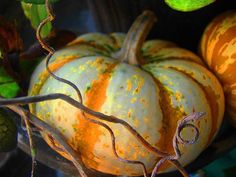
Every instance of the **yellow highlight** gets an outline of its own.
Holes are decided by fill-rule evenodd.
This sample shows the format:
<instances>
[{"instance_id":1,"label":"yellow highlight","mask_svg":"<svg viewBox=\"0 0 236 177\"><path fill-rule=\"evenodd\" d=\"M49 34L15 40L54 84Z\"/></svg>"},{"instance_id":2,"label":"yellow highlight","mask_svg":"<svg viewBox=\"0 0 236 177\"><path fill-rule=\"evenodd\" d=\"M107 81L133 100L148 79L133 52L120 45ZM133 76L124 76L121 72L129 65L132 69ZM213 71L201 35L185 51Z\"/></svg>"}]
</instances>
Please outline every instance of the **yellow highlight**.
<instances>
[{"instance_id":1,"label":"yellow highlight","mask_svg":"<svg viewBox=\"0 0 236 177\"><path fill-rule=\"evenodd\" d=\"M79 71L84 71L86 69L85 65L80 65L79 67Z\"/></svg>"},{"instance_id":2,"label":"yellow highlight","mask_svg":"<svg viewBox=\"0 0 236 177\"><path fill-rule=\"evenodd\" d=\"M180 106L182 107L178 107L180 108L180 112L184 113L185 111L183 106Z\"/></svg>"},{"instance_id":3,"label":"yellow highlight","mask_svg":"<svg viewBox=\"0 0 236 177\"><path fill-rule=\"evenodd\" d=\"M132 110L130 108L127 114L127 115L129 119L132 115Z\"/></svg>"},{"instance_id":4,"label":"yellow highlight","mask_svg":"<svg viewBox=\"0 0 236 177\"><path fill-rule=\"evenodd\" d=\"M97 57L96 60L94 60L91 64L92 67L101 67L102 62L103 64L104 59L100 57Z\"/></svg>"},{"instance_id":5,"label":"yellow highlight","mask_svg":"<svg viewBox=\"0 0 236 177\"><path fill-rule=\"evenodd\" d=\"M131 103L135 103L137 100L137 98L135 97L131 99Z\"/></svg>"},{"instance_id":6,"label":"yellow highlight","mask_svg":"<svg viewBox=\"0 0 236 177\"><path fill-rule=\"evenodd\" d=\"M132 94L133 94L133 95L138 93L141 89L144 84L144 78L143 78L139 76L135 75L136 76L132 76L134 77L134 81L137 85L137 86L134 90Z\"/></svg>"},{"instance_id":7,"label":"yellow highlight","mask_svg":"<svg viewBox=\"0 0 236 177\"><path fill-rule=\"evenodd\" d=\"M181 101L182 95L182 93L178 91L176 91L175 96L177 100L177 101Z\"/></svg>"},{"instance_id":8,"label":"yellow highlight","mask_svg":"<svg viewBox=\"0 0 236 177\"><path fill-rule=\"evenodd\" d=\"M127 80L126 82L127 84L126 91L131 91L132 87L132 83L131 80Z\"/></svg>"},{"instance_id":9,"label":"yellow highlight","mask_svg":"<svg viewBox=\"0 0 236 177\"><path fill-rule=\"evenodd\" d=\"M134 127L138 127L140 123L138 119L136 118L134 121L134 125L133 123Z\"/></svg>"}]
</instances>

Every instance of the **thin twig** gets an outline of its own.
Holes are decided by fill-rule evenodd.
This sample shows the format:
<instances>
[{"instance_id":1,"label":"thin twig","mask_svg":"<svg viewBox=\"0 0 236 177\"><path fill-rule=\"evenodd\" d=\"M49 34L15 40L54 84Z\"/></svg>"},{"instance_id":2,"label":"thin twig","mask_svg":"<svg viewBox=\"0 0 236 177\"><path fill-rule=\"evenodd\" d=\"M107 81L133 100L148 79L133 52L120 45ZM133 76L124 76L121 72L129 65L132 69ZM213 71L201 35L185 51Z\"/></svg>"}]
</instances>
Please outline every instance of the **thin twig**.
<instances>
[{"instance_id":1,"label":"thin twig","mask_svg":"<svg viewBox=\"0 0 236 177\"><path fill-rule=\"evenodd\" d=\"M152 172L152 173L151 177L155 177L155 176L163 163L168 160L176 163L180 163L177 160L181 157L181 153L179 147L179 143L184 144L193 144L198 140L199 136L199 131L197 127L189 122L198 120L204 116L205 114L205 112L195 112L185 117L178 123L177 127L173 140L173 146L175 153L175 155L172 155L166 156L160 159L155 166ZM195 133L194 137L190 140L185 140L181 135L182 130L188 127L192 127L195 132ZM178 169L182 174L185 177L189 177L188 173L184 170L180 164L175 164L179 167Z\"/></svg>"},{"instance_id":2,"label":"thin twig","mask_svg":"<svg viewBox=\"0 0 236 177\"><path fill-rule=\"evenodd\" d=\"M178 160L181 155L178 146L179 142L186 144L190 144L194 143L197 139L199 135L198 129L194 126L192 124L188 124L189 119L184 119L183 122L178 125L173 141L173 146L175 151L175 155L169 155L168 153L162 152L157 149L147 142L133 127L123 120L116 117L112 116L105 115L99 112L94 111L87 107L83 105L82 95L80 91L76 85L68 80L59 77L54 74L50 69L49 65L51 56L53 55L55 51L52 47L48 46L42 38L40 34L42 27L48 22L53 21L55 17L52 11L52 9L49 3L49 0L46 0L45 3L48 15L39 25L36 32L36 36L39 42L43 48L49 52L46 58L46 68L50 75L57 80L64 83L69 85L74 88L78 95L80 102L77 101L63 94L53 94L42 96L26 97L18 98L10 100L1 100L0 105L8 105L8 107L21 115L23 114L18 110L23 110L18 106L10 106L7 104L25 104L37 102L44 101L48 100L61 99L67 102L73 106L81 110L83 114L83 118L93 123L101 126L107 129L110 134L112 141L112 148L114 153L118 160L126 163L137 164L141 165L143 170L144 176L147 177L147 171L145 166L143 162L137 161L127 160L120 157L119 156L116 150L116 143L114 134L111 128L107 125L100 121L103 120L110 122L117 123L122 125L140 142L149 150L157 155L162 157L160 161L156 165L153 171L152 177L154 176L162 164L166 161L168 161L175 165L180 172L186 177L188 176L187 172L184 169L177 160ZM64 148L66 152L71 156L72 161L82 175L80 176L86 176L83 170L82 165L81 156L78 157L78 154L68 145L66 141L59 141ZM180 133L184 127L190 127L194 128L196 135L192 141L185 141L180 135ZM87 117L85 113L92 115L98 118L99 120L92 119ZM35 120L40 120L36 117L29 113L31 118L35 118ZM44 126L49 126L43 122L45 125L40 128L47 132ZM49 131L48 134L53 134L53 138L59 139L54 137L59 134L54 134Z\"/></svg>"},{"instance_id":3,"label":"thin twig","mask_svg":"<svg viewBox=\"0 0 236 177\"><path fill-rule=\"evenodd\" d=\"M29 96L25 97L21 97L9 99L2 99L0 102L0 106L19 104L17 105L27 104L45 101L49 100L53 100L60 99L65 101L71 105L79 109L84 111L84 112L103 120L114 123L123 125L128 130L135 136L137 140L141 143L149 150L159 156L164 157L170 154L162 152L161 152L146 141L133 127L123 120L116 117L103 114L104 113L94 111L88 107L85 106L79 102L68 96L60 93L52 93L54 94L43 95Z\"/></svg>"},{"instance_id":4,"label":"thin twig","mask_svg":"<svg viewBox=\"0 0 236 177\"><path fill-rule=\"evenodd\" d=\"M29 120L28 119L29 116L27 112L26 113L23 109L19 110L21 111L21 114L20 114L25 123L27 133L29 138L29 142L31 153L32 162L31 177L35 176L34 175L34 171L36 163L35 156L36 158L36 147L33 140L32 131Z\"/></svg>"},{"instance_id":5,"label":"thin twig","mask_svg":"<svg viewBox=\"0 0 236 177\"><path fill-rule=\"evenodd\" d=\"M167 157L171 156L168 153L162 152L157 149L147 142L133 127L123 120L120 119L114 116L109 116L99 112L94 111L87 107L70 97L66 95L59 93L52 93L54 94L42 95L24 97L20 97L11 99L2 99L0 102L0 106L9 105L22 104L26 104L39 102L43 101L50 100L60 99L65 101L71 105L85 112L86 113L96 117L102 120L123 125L128 130L129 130L132 135L144 146L149 150L159 156L165 158L177 168L184 176L188 176L187 173L177 160L171 160ZM181 123L177 126L182 125Z\"/></svg>"},{"instance_id":6,"label":"thin twig","mask_svg":"<svg viewBox=\"0 0 236 177\"><path fill-rule=\"evenodd\" d=\"M12 105L5 106L23 117L26 112L29 116L29 121L37 127L41 129L46 133L52 136L56 141L60 142L60 144L64 149L65 152L69 154L70 157L72 162L78 170L81 176L82 177L87 177L87 176L84 171L88 169L84 166L81 158L78 158L81 156L78 156L78 152L74 151L68 144L66 140L62 134L57 130L41 120L32 114L30 112L19 106L13 105Z\"/></svg>"},{"instance_id":7,"label":"thin twig","mask_svg":"<svg viewBox=\"0 0 236 177\"><path fill-rule=\"evenodd\" d=\"M46 68L49 73L53 78L70 86L76 91L82 105L83 105L83 102L82 95L78 87L73 83L68 80L67 80L56 75L51 71L49 65L50 59L51 57L54 53L55 52L53 48L47 45L47 44L42 38L40 34L40 32L43 26L48 22L49 22L53 21L55 17L54 15L51 7L48 0L46 0L45 3L45 5L47 9L48 17L41 22L37 29L36 36L39 42L43 48L49 52L49 53L46 58ZM87 117L83 111L82 112L82 117L90 122L101 126L108 130L108 131L110 134L112 141L112 147L114 155L116 156L118 160L127 163L136 164L141 165L145 177L147 177L147 171L145 166L143 162L137 161L127 160L120 157L117 152L116 149L115 142L116 140L113 132L111 128L107 125L98 120L91 119Z\"/></svg>"},{"instance_id":8,"label":"thin twig","mask_svg":"<svg viewBox=\"0 0 236 177\"><path fill-rule=\"evenodd\" d=\"M45 5L47 12L48 16L43 20L40 23L36 31L36 37L43 49L44 49L49 52L46 58L46 68L50 75L55 79L68 85L69 85L76 91L81 103L83 103L82 95L80 91L76 85L68 80L67 80L63 78L59 77L52 72L49 67L49 64L51 56L55 53L55 50L46 43L45 40L42 39L41 35L40 31L41 32L43 26L47 24L45 23L51 22L55 19L55 15L54 14L51 6L48 0L45 1Z\"/></svg>"}]
</instances>

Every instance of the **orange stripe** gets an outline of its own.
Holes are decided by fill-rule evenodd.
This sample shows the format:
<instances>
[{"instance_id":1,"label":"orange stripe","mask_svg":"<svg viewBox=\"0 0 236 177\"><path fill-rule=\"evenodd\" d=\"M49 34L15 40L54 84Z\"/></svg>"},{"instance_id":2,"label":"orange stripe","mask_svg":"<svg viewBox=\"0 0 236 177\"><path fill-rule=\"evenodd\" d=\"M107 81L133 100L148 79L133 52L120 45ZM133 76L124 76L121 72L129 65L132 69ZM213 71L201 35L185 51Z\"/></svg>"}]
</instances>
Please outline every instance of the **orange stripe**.
<instances>
[{"instance_id":1,"label":"orange stripe","mask_svg":"<svg viewBox=\"0 0 236 177\"><path fill-rule=\"evenodd\" d=\"M186 114L175 108L171 107L171 93L166 90L159 81L155 78L154 79L159 89L160 89L160 93L159 94L161 98L159 101L163 115L162 125L162 129L159 132L160 136L161 135L160 139L156 145L161 151L166 152L171 154L175 154L173 147L173 139L177 126L177 124L178 120L182 119ZM160 170L162 171L170 167L171 165L170 163L166 162L161 166L161 168Z\"/></svg>"},{"instance_id":2,"label":"orange stripe","mask_svg":"<svg viewBox=\"0 0 236 177\"><path fill-rule=\"evenodd\" d=\"M211 87L205 87L199 84L202 88L205 94L207 100L210 106L211 112L211 120L212 124L211 127L211 131L208 137L208 141L206 146L207 146L212 142L213 138L215 135L219 127L218 126L218 122L217 118L219 118L218 111L219 113L219 106L216 101L217 97L217 96L214 92Z\"/></svg>"},{"instance_id":3,"label":"orange stripe","mask_svg":"<svg viewBox=\"0 0 236 177\"><path fill-rule=\"evenodd\" d=\"M98 80L94 80L91 87L86 93L86 102L85 104L90 108L96 111L100 111L99 110L104 102L105 102L106 98L106 90L109 84L109 79L110 81L112 71L115 67L118 64L116 63L114 64L109 64L107 68L105 73L100 74Z\"/></svg>"},{"instance_id":4,"label":"orange stripe","mask_svg":"<svg viewBox=\"0 0 236 177\"><path fill-rule=\"evenodd\" d=\"M235 26L228 28L224 33L218 36L217 37L218 41L216 43L214 47L212 45L212 57L211 55L212 61L211 66L215 71L216 67L216 66L220 66L220 65L224 64L224 63L229 57L233 57L231 56L224 56L224 55L223 51L224 50L228 47L225 44L231 43L229 42L233 40L233 37L235 37L236 31L236 26ZM231 55L233 55L234 51L232 51ZM224 47L224 49L222 51L222 47Z\"/></svg>"},{"instance_id":5,"label":"orange stripe","mask_svg":"<svg viewBox=\"0 0 236 177\"><path fill-rule=\"evenodd\" d=\"M218 96L214 93L214 88L212 88L209 86L204 86L190 74L183 72L185 71L177 70L178 71L187 76L191 79L196 83L197 83L204 93L205 96L208 103L210 107L211 113L211 123L212 123L211 127L211 131L208 137L208 142L206 146L208 146L211 142L215 134L218 129L218 121L220 121L216 118L219 118L219 114L218 116L219 110L219 106L216 101ZM172 69L174 69L173 67Z\"/></svg>"},{"instance_id":6,"label":"orange stripe","mask_svg":"<svg viewBox=\"0 0 236 177\"><path fill-rule=\"evenodd\" d=\"M96 168L97 164L96 163L94 152L96 143L99 141L99 136L103 134L103 130L100 126L96 125L81 117L81 113L80 112L77 116L79 120L79 125L75 125L75 126L78 131L75 132L75 136L71 139L72 144L76 144L77 148L79 148L80 153L83 154L83 159L85 164L89 167L91 167ZM107 98L106 92L109 85L109 83L111 76L113 70L117 64L118 63L114 64L111 64L107 66L106 72L100 74L98 79L93 81L91 87L85 94L86 97L85 104L87 106L91 109L95 111L100 111L100 110L102 106L105 102ZM86 113L86 117L92 119L96 119L98 118L92 116Z\"/></svg>"},{"instance_id":7,"label":"orange stripe","mask_svg":"<svg viewBox=\"0 0 236 177\"><path fill-rule=\"evenodd\" d=\"M32 87L32 91L31 91L30 95L37 95L40 91L45 82L49 77L50 75L46 68L45 70L44 69L41 73L38 77L39 81ZM64 60L54 61L54 62L49 64L49 69L53 72L55 71L67 63L75 59L77 57L75 56L70 56L63 59Z\"/></svg>"},{"instance_id":8,"label":"orange stripe","mask_svg":"<svg viewBox=\"0 0 236 177\"><path fill-rule=\"evenodd\" d=\"M202 47L202 53L203 57L207 60L207 64L210 59L211 58L205 58L207 57L208 49L209 51L208 45L212 37L212 35L216 35L214 34L215 32L218 28L220 23L231 13L233 12L227 12L225 13L224 13L214 19L210 23L204 33L205 42L204 43Z\"/></svg>"},{"instance_id":9,"label":"orange stripe","mask_svg":"<svg viewBox=\"0 0 236 177\"><path fill-rule=\"evenodd\" d=\"M37 79L39 80L37 81L36 81L32 88L30 93L29 94L29 95L34 96L34 95L38 95L45 82L50 76L49 72L45 69L46 70L43 70L40 74ZM58 61L54 61L53 63L49 64L49 67L52 72L56 71L58 69L67 63L77 58L74 56L70 56L62 60ZM35 108L36 104L29 104L30 111L34 114L36 113Z\"/></svg>"}]
</instances>

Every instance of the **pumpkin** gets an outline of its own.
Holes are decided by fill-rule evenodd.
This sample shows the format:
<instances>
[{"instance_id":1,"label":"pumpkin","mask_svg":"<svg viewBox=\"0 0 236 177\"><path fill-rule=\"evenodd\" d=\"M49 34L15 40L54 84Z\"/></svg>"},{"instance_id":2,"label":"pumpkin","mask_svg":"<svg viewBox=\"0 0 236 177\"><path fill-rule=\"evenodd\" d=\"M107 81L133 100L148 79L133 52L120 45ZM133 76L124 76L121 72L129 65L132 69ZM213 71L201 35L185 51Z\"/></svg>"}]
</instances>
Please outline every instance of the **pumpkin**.
<instances>
[{"instance_id":1,"label":"pumpkin","mask_svg":"<svg viewBox=\"0 0 236 177\"><path fill-rule=\"evenodd\" d=\"M84 105L95 111L108 115L113 115L125 121L133 127L146 141L159 150L173 154L172 140L179 120L195 111L206 112L204 118L193 124L199 129L200 137L194 145L180 145L181 156L180 161L182 165L186 165L195 159L212 141L221 125L224 109L224 96L221 86L215 76L204 67L200 58L188 50L179 47L173 43L161 40L152 40L144 42L147 35L155 18L154 14L146 10L133 24L127 35L120 33L105 34L97 33L90 33L79 36L65 47L55 52L49 63L49 68L58 76L73 82L80 89ZM118 160L112 150L111 136L105 128L83 119L81 111L62 100L58 99L29 105L31 112L63 133L68 142L78 154L82 156L82 160L87 167L100 172L118 175L138 176L143 174L142 169L139 165L125 163ZM116 140L116 149L119 156L128 160L143 161L149 173L160 158L143 146L123 125L102 121L113 130ZM75 90L69 86L52 78L45 68L45 60L40 63L32 76L28 95L43 95L53 93L62 93L80 101ZM61 146L56 142L52 143L48 135L42 132L44 139L63 156L69 159L69 155L54 146ZM192 139L195 134L192 128L184 128L181 134L185 139ZM167 163L162 166L162 171L169 171L175 169ZM91 119L99 119L90 115L85 115Z\"/></svg>"},{"instance_id":2,"label":"pumpkin","mask_svg":"<svg viewBox=\"0 0 236 177\"><path fill-rule=\"evenodd\" d=\"M225 93L226 101L226 109L233 125L236 127L236 71L235 73L236 65L236 11L227 11L213 19L210 23L206 28L202 36L200 46L200 50L202 57L206 62L211 70L216 74L220 81L223 87Z\"/></svg>"}]
</instances>

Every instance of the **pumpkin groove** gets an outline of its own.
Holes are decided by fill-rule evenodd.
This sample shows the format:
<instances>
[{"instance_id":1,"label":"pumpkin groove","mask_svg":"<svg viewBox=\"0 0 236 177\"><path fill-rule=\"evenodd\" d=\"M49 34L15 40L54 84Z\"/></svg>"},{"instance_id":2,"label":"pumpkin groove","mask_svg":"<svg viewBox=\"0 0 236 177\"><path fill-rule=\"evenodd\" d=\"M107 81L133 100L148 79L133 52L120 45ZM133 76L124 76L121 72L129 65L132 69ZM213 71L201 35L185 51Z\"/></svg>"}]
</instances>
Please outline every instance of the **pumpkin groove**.
<instances>
[{"instance_id":1,"label":"pumpkin groove","mask_svg":"<svg viewBox=\"0 0 236 177\"><path fill-rule=\"evenodd\" d=\"M236 68L236 27L236 11L228 11L218 16L212 20L206 28L202 36L200 44L200 52L203 58L211 70L216 74L220 81L223 86L226 98L226 109L229 115L232 125L236 126L236 105L231 101L236 95L234 90L232 87L236 82L235 68Z\"/></svg>"},{"instance_id":2,"label":"pumpkin groove","mask_svg":"<svg viewBox=\"0 0 236 177\"><path fill-rule=\"evenodd\" d=\"M213 75L201 66L201 60L191 52L180 48L170 42L154 40L143 44L146 36L139 26L148 23L149 18L144 18L131 28L127 35L119 33L108 35L93 33L80 36L62 50L56 51L49 64L49 68L58 62L63 62L63 57L74 59L54 70L54 74L76 84L81 92L85 105L91 109L109 115L113 115L123 120L133 127L147 142L159 150L174 154L172 141L177 125L177 120L182 120L183 116L190 114L194 111L207 113L201 121L192 123L200 130L200 138L194 145L179 145L182 155L180 159L181 164L185 165L193 161L208 144L216 134L221 123L224 109L221 105L224 101L223 93L219 83ZM66 129L62 132L69 143L78 153L87 167L102 172L117 175L140 176L143 172L140 166L119 161L113 152L110 134L105 128L82 119L81 111L61 100L44 101L44 104L36 103L31 105L30 111L49 124L60 130L60 126ZM143 162L150 173L160 157L157 156L143 145L122 125L102 120L86 114L87 117L101 121L111 128L116 139L116 150L119 156L124 159ZM69 86L54 79L48 73L47 77L41 78L44 68L44 61L38 66L32 78L28 95L43 95L53 93L62 93L78 100L76 92ZM184 138L191 139L194 134L192 130L185 128L182 133ZM211 112L217 110L217 130L213 126L214 118ZM166 162L161 171L169 171L175 169ZM123 47L132 44L132 40L136 40L133 46ZM64 157L69 158L65 153L59 151ZM216 100L213 105L208 98ZM214 96L215 92L219 93L218 97ZM206 92L210 94L213 96L207 97ZM219 108L212 109L213 106L219 106ZM155 21L152 14L151 22ZM40 89L36 87L39 81ZM45 138L48 144L52 146L49 141ZM189 70L193 66L195 70ZM142 36L134 36L134 30L136 35ZM148 33L147 28L144 32Z\"/></svg>"},{"instance_id":3,"label":"pumpkin groove","mask_svg":"<svg viewBox=\"0 0 236 177\"><path fill-rule=\"evenodd\" d=\"M186 75L199 85L205 94L206 100L208 101L211 108L211 116L215 118L213 119L212 120L212 126L211 133L209 136L209 143L207 144L210 144L212 139L214 138L214 132L218 129L219 129L220 124L220 120L223 115L223 113L224 105L223 105L215 99L216 97L217 99L218 95L222 95L224 93L218 93L213 89L218 81L210 74L204 74L208 72L205 68L198 64L187 61L182 61L181 64L178 60L172 59L171 63L167 62L163 62L159 64L160 66L172 69L181 72L181 73ZM192 70L188 70L189 66ZM215 89L220 91L220 88ZM203 76L204 80L201 79ZM201 71L199 73L198 69L199 70ZM190 66L187 65L191 64Z\"/></svg>"}]
</instances>

